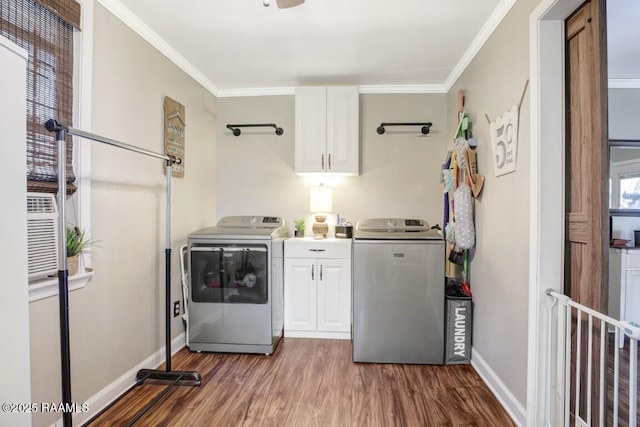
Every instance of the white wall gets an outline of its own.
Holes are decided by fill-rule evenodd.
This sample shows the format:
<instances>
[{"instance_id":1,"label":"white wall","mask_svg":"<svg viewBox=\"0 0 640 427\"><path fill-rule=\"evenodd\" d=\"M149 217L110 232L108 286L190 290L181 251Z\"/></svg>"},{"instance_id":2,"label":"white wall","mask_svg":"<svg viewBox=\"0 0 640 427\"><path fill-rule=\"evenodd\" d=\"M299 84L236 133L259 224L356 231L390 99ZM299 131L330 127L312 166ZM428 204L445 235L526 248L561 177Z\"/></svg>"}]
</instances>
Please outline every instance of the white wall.
<instances>
[{"instance_id":1,"label":"white wall","mask_svg":"<svg viewBox=\"0 0 640 427\"><path fill-rule=\"evenodd\" d=\"M0 194L2 194L2 221L0 221L0 233L3 243L0 247L0 269L3 275L0 288L0 299L3 303L3 307L0 311L0 324L4 325L2 336L3 345L0 360L3 370L0 386L0 403L33 403L31 396L31 383L29 339L27 253L26 184L26 150L25 146L26 122L26 51L0 36L0 69L3 77L0 82L0 129L2 129L3 165L0 169ZM0 414L0 425L23 426L31 426L31 415L25 411L11 413L3 410Z\"/></svg>"},{"instance_id":2,"label":"white wall","mask_svg":"<svg viewBox=\"0 0 640 427\"><path fill-rule=\"evenodd\" d=\"M637 121L640 116L640 89L609 89L608 95L609 99L608 105L609 109L609 139L631 139L640 140L640 128L636 125Z\"/></svg>"},{"instance_id":3,"label":"white wall","mask_svg":"<svg viewBox=\"0 0 640 427\"><path fill-rule=\"evenodd\" d=\"M519 102L526 81L529 77L529 58L528 17L538 0L527 0L517 2L449 92L449 129L455 129L457 91L463 89L465 96L465 107L473 124L473 131L478 140L478 169L486 178L483 193L475 204L476 246L470 267L471 283L474 298L473 355L476 365L491 382L493 387L503 387L499 390L517 419L523 420L527 389L528 273L529 229L530 225L529 210L530 161L529 94L525 96L520 112L517 168L515 172L498 177L494 175L489 129L485 114L494 119Z\"/></svg>"},{"instance_id":4,"label":"white wall","mask_svg":"<svg viewBox=\"0 0 640 427\"><path fill-rule=\"evenodd\" d=\"M94 278L84 289L73 291L70 296L70 327L72 390L73 402L84 402L164 346L164 309L165 179L163 161L86 140L82 144L91 144L91 213L92 237L100 241L93 255ZM163 98L167 95L186 106L186 138L185 177L173 179L172 216L172 301L181 300L178 252L188 233L209 224L215 213L215 194L216 134L215 99L197 83L102 7L96 4L94 20L92 129L88 131L157 152L163 152ZM32 303L30 308L32 328L31 351L39 356L32 362L33 384L33 401L51 402L60 401L59 358L56 309L57 297ZM34 425L49 425L59 417L55 414L38 414L34 419ZM178 317L172 320L172 337L183 332L182 319Z\"/></svg>"},{"instance_id":5,"label":"white wall","mask_svg":"<svg viewBox=\"0 0 640 427\"><path fill-rule=\"evenodd\" d=\"M439 180L441 166L445 159L447 143L446 96L437 94L360 95L360 175L355 177L323 178L324 184L334 186L334 212L353 220L354 226L358 219L370 217L408 217L425 219L431 224L442 224L442 186ZM227 215L264 214L282 216L286 219L289 230L293 234L293 219L301 217L308 217L307 228L311 226L313 218L308 210L309 187L319 180L296 176L294 169L294 96L267 96L263 97L219 98L217 169L217 219ZM284 128L283 136L276 136L271 129L244 130L238 138L225 128L227 123L273 123ZM419 127L390 129L383 135L377 135L376 128L383 122L416 122L429 121L433 123L429 136L422 136ZM326 221L335 225L335 217L331 217Z\"/></svg>"}]
</instances>

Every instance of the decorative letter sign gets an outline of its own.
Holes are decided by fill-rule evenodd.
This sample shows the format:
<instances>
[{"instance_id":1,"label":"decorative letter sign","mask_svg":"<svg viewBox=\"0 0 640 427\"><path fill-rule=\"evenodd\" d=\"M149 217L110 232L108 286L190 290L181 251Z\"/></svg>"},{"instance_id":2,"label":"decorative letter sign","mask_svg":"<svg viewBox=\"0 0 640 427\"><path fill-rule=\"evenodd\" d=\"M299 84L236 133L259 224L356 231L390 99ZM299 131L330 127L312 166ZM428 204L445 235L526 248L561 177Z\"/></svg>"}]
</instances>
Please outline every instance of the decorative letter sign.
<instances>
[{"instance_id":1,"label":"decorative letter sign","mask_svg":"<svg viewBox=\"0 0 640 427\"><path fill-rule=\"evenodd\" d=\"M494 163L495 176L499 176L516 171L516 162L518 139L518 132L519 110L516 104L511 109L491 123L489 127L491 139Z\"/></svg>"}]
</instances>

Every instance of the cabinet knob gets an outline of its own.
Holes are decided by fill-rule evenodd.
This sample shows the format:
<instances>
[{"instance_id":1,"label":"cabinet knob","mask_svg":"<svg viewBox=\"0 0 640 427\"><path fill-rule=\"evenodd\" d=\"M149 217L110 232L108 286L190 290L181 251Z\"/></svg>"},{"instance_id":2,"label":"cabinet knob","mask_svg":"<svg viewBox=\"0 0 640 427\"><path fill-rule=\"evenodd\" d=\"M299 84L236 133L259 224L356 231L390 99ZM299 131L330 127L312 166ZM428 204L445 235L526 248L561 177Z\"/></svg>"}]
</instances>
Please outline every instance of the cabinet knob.
<instances>
[{"instance_id":1,"label":"cabinet knob","mask_svg":"<svg viewBox=\"0 0 640 427\"><path fill-rule=\"evenodd\" d=\"M312 265L311 272L311 279L314 280L314 265Z\"/></svg>"},{"instance_id":2,"label":"cabinet knob","mask_svg":"<svg viewBox=\"0 0 640 427\"><path fill-rule=\"evenodd\" d=\"M323 170L325 169L324 162L324 154L321 154L321 169Z\"/></svg>"},{"instance_id":3,"label":"cabinet knob","mask_svg":"<svg viewBox=\"0 0 640 427\"><path fill-rule=\"evenodd\" d=\"M323 267L324 266L320 265L320 281L324 280L323 279Z\"/></svg>"},{"instance_id":4,"label":"cabinet knob","mask_svg":"<svg viewBox=\"0 0 640 427\"><path fill-rule=\"evenodd\" d=\"M331 170L331 155L329 152L328 157L328 169Z\"/></svg>"},{"instance_id":5,"label":"cabinet knob","mask_svg":"<svg viewBox=\"0 0 640 427\"><path fill-rule=\"evenodd\" d=\"M308 249L312 252L323 252L326 250L324 249L317 249L311 248L313 249Z\"/></svg>"}]
</instances>

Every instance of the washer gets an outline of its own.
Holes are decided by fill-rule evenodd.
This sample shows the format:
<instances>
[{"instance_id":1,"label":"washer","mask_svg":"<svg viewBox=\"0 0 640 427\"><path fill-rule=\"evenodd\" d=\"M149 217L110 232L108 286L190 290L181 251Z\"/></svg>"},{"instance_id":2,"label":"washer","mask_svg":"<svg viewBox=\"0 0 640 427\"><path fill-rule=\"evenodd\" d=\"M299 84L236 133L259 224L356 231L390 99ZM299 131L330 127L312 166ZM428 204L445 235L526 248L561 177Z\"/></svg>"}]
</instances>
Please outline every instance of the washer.
<instances>
[{"instance_id":1,"label":"washer","mask_svg":"<svg viewBox=\"0 0 640 427\"><path fill-rule=\"evenodd\" d=\"M284 240L289 234L283 219L275 216L229 216L223 218L214 226L191 233L188 237L189 298L188 339L187 345L191 351L252 353L272 354L283 334L283 271L284 267L283 256Z\"/></svg>"},{"instance_id":2,"label":"washer","mask_svg":"<svg viewBox=\"0 0 640 427\"><path fill-rule=\"evenodd\" d=\"M375 218L358 221L354 235L353 258L353 362L424 364L442 364L444 360L444 286L445 247L443 238L437 230L431 230L426 221L418 219L390 218Z\"/></svg>"}]
</instances>

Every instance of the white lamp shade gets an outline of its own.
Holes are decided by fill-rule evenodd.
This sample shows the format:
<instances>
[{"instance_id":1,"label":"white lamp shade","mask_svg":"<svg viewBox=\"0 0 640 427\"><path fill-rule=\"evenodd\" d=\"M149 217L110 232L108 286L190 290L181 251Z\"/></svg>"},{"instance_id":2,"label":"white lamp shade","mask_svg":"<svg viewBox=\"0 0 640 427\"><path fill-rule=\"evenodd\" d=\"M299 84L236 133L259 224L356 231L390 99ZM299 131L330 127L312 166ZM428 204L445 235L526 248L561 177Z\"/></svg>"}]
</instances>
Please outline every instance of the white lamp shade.
<instances>
[{"instance_id":1,"label":"white lamp shade","mask_svg":"<svg viewBox=\"0 0 640 427\"><path fill-rule=\"evenodd\" d=\"M332 187L327 187L320 185L322 186L312 187L310 189L310 201L309 208L310 212L315 213L328 213L332 212Z\"/></svg>"}]
</instances>

